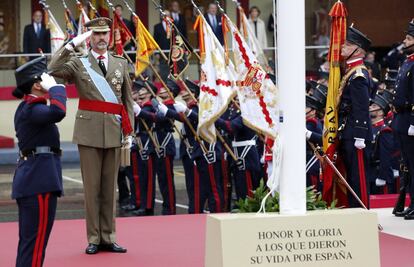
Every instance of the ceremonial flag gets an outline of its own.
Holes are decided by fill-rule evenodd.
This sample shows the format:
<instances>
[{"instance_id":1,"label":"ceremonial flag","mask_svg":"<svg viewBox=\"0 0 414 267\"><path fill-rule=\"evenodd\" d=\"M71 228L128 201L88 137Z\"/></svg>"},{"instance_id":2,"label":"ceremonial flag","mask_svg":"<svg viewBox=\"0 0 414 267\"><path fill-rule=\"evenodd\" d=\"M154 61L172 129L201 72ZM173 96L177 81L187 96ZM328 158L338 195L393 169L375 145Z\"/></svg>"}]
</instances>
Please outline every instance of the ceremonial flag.
<instances>
[{"instance_id":1,"label":"ceremonial flag","mask_svg":"<svg viewBox=\"0 0 414 267\"><path fill-rule=\"evenodd\" d=\"M135 75L137 76L143 72L148 66L150 61L150 57L156 50L160 49L158 45L149 32L143 24L141 20L137 17L138 22L136 29L136 37L137 47L136 54Z\"/></svg>"},{"instance_id":2,"label":"ceremonial flag","mask_svg":"<svg viewBox=\"0 0 414 267\"><path fill-rule=\"evenodd\" d=\"M130 42L133 37L131 33L120 16L118 16L114 11L113 13L113 19L111 36L110 45L116 53L118 55L123 55L123 47Z\"/></svg>"},{"instance_id":3,"label":"ceremonial flag","mask_svg":"<svg viewBox=\"0 0 414 267\"><path fill-rule=\"evenodd\" d=\"M328 58L330 63L329 80L324 123L323 146L324 151L329 158L332 159L336 150L336 145L335 141L337 136L338 126L337 101L341 79L340 67L341 55L341 48L345 41L346 35L346 23L347 11L344 5L341 1L337 1L332 8L329 14L331 18L331 23L330 44ZM323 193L324 199L329 201L332 200L332 188L334 171L328 164L324 170L323 178L324 180Z\"/></svg>"},{"instance_id":4,"label":"ceremonial flag","mask_svg":"<svg viewBox=\"0 0 414 267\"><path fill-rule=\"evenodd\" d=\"M77 28L77 24L73 17L69 8L65 8L65 14L64 12L65 17L66 31L66 39L69 40L73 39L76 35L78 30Z\"/></svg>"},{"instance_id":5,"label":"ceremonial flag","mask_svg":"<svg viewBox=\"0 0 414 267\"><path fill-rule=\"evenodd\" d=\"M93 7L95 7L95 8L98 13L97 15L94 11L95 10L90 10L90 14L89 14L91 19L95 18L100 16L105 17L109 17L109 9L105 1L106 0L94 0L90 1ZM98 15L99 13L99 16Z\"/></svg>"},{"instance_id":6,"label":"ceremonial flag","mask_svg":"<svg viewBox=\"0 0 414 267\"><path fill-rule=\"evenodd\" d=\"M246 15L242 7L238 6L239 15L240 19L240 31L245 40L247 44L250 48L253 54L256 58L261 66L267 71L271 70L270 69L267 59L262 47L254 33L254 32L249 23Z\"/></svg>"},{"instance_id":7,"label":"ceremonial flag","mask_svg":"<svg viewBox=\"0 0 414 267\"><path fill-rule=\"evenodd\" d=\"M215 142L216 138L216 131L214 123L226 110L229 103L236 93L233 87L236 76L233 64L226 65L224 49L203 16L199 14L194 25L194 29L198 30L201 59L200 89L199 104L199 113L198 134L205 140L210 143Z\"/></svg>"},{"instance_id":8,"label":"ceremonial flag","mask_svg":"<svg viewBox=\"0 0 414 267\"><path fill-rule=\"evenodd\" d=\"M177 32L173 26L170 41L170 47L169 60L168 62L171 74L174 79L178 79L187 68L189 65L189 59L191 54L190 51L189 46L181 35L181 34Z\"/></svg>"},{"instance_id":9,"label":"ceremonial flag","mask_svg":"<svg viewBox=\"0 0 414 267\"><path fill-rule=\"evenodd\" d=\"M259 63L252 50L232 22L228 18L232 39L234 58L234 63L236 67L237 77L237 94L239 99L241 112L244 123L249 127L274 139L277 135L278 115L278 92L276 86Z\"/></svg>"},{"instance_id":10,"label":"ceremonial flag","mask_svg":"<svg viewBox=\"0 0 414 267\"><path fill-rule=\"evenodd\" d=\"M78 3L78 9L80 13L78 25L78 30L77 34L79 35L87 31L87 29L84 25L90 20L81 3ZM83 54L87 54L87 52L88 42L89 38L83 42L79 47L79 49Z\"/></svg>"},{"instance_id":11,"label":"ceremonial flag","mask_svg":"<svg viewBox=\"0 0 414 267\"><path fill-rule=\"evenodd\" d=\"M65 35L63 31L60 27L56 20L51 11L47 7L45 19L45 23L50 31L51 50L52 56L64 43L65 39Z\"/></svg>"}]
</instances>

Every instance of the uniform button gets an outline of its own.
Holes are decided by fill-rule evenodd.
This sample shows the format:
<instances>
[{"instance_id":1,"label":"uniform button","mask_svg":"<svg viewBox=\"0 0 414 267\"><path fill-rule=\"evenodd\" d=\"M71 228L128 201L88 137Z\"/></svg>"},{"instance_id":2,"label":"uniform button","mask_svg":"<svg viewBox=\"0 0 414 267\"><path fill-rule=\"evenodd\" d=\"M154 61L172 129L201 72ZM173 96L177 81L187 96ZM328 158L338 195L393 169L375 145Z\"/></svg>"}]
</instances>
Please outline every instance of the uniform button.
<instances>
[{"instance_id":1,"label":"uniform button","mask_svg":"<svg viewBox=\"0 0 414 267\"><path fill-rule=\"evenodd\" d=\"M107 113L108 112L104 112L105 116Z\"/></svg>"},{"instance_id":2,"label":"uniform button","mask_svg":"<svg viewBox=\"0 0 414 267\"><path fill-rule=\"evenodd\" d=\"M367 124L365 120L364 123L365 124Z\"/></svg>"},{"instance_id":3,"label":"uniform button","mask_svg":"<svg viewBox=\"0 0 414 267\"><path fill-rule=\"evenodd\" d=\"M357 121L356 119L356 123L359 123L358 119Z\"/></svg>"},{"instance_id":4,"label":"uniform button","mask_svg":"<svg viewBox=\"0 0 414 267\"><path fill-rule=\"evenodd\" d=\"M83 115L78 116L81 118L83 118Z\"/></svg>"}]
</instances>

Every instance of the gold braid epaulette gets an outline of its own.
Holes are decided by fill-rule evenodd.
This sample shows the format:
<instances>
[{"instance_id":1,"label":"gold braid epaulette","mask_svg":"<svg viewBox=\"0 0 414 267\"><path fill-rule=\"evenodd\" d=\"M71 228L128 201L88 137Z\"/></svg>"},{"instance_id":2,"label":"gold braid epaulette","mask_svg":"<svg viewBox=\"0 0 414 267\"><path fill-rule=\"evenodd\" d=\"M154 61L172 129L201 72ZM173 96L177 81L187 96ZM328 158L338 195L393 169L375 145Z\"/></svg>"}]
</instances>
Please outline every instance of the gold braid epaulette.
<instances>
[{"instance_id":1,"label":"gold braid epaulette","mask_svg":"<svg viewBox=\"0 0 414 267\"><path fill-rule=\"evenodd\" d=\"M355 74L355 72L364 70L368 70L366 66L364 65L360 65L356 66L351 69L342 77L338 91L337 99L336 104L336 109L339 106L343 90L347 82L351 76Z\"/></svg>"}]
</instances>

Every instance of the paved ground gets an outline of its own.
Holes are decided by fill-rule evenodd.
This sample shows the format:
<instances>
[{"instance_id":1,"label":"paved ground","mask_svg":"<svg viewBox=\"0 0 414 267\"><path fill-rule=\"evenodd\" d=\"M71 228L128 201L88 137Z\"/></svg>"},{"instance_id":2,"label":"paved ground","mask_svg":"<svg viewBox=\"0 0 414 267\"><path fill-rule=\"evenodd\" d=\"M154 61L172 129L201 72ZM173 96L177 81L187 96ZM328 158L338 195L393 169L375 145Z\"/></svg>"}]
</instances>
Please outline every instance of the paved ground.
<instances>
[{"instance_id":1,"label":"paved ground","mask_svg":"<svg viewBox=\"0 0 414 267\"><path fill-rule=\"evenodd\" d=\"M57 210L57 219L75 219L84 218L83 194L82 181L79 166L77 163L63 164L63 172L65 196L59 199ZM14 200L11 200L11 186L14 169L14 165L0 165L0 222L13 221L17 221L18 216L17 211L17 206ZM180 161L174 161L174 168L177 204L177 214L183 214L187 213L187 208L188 201L185 187L184 172ZM158 215L161 213L161 205L160 203L162 199L157 185L156 205L155 214ZM125 216L121 214L118 208L118 216Z\"/></svg>"}]
</instances>

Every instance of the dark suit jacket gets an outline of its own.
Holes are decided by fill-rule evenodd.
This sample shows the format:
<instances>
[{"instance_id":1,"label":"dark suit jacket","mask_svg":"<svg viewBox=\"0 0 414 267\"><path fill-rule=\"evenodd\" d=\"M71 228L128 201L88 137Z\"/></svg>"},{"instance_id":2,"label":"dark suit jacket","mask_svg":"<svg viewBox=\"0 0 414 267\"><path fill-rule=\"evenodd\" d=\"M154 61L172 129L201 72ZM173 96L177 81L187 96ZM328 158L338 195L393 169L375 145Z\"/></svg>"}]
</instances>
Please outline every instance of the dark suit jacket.
<instances>
[{"instance_id":1,"label":"dark suit jacket","mask_svg":"<svg viewBox=\"0 0 414 267\"><path fill-rule=\"evenodd\" d=\"M24 27L23 43L23 52L26 53L39 53L39 48L45 53L50 53L51 49L50 36L50 31L42 24L40 33L39 38L37 36L35 32L33 24L29 24Z\"/></svg>"},{"instance_id":2,"label":"dark suit jacket","mask_svg":"<svg viewBox=\"0 0 414 267\"><path fill-rule=\"evenodd\" d=\"M187 31L186 27L185 18L183 15L179 14L179 19L178 21L174 20L174 24L176 25L178 29L185 38L187 38Z\"/></svg>"},{"instance_id":3,"label":"dark suit jacket","mask_svg":"<svg viewBox=\"0 0 414 267\"><path fill-rule=\"evenodd\" d=\"M154 39L158 44L162 50L169 50L170 48L170 41L166 36L166 31L165 31L163 26L162 23L159 23L154 26L154 35L153 33Z\"/></svg>"},{"instance_id":4,"label":"dark suit jacket","mask_svg":"<svg viewBox=\"0 0 414 267\"><path fill-rule=\"evenodd\" d=\"M211 22L207 13L205 15L206 20L213 30L213 31L221 44L223 45L224 43L224 39L222 30L221 15L217 15L216 18L216 27L213 27Z\"/></svg>"}]
</instances>

